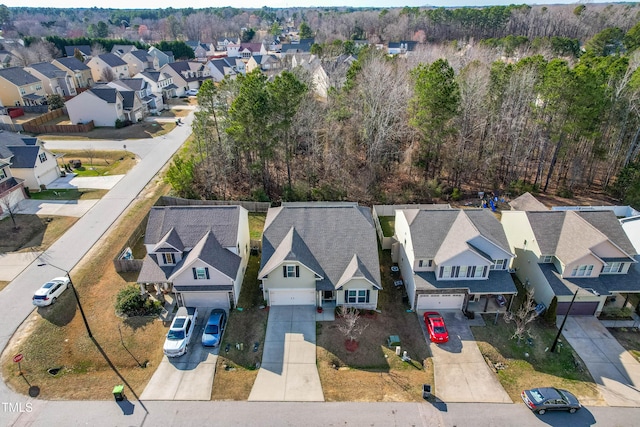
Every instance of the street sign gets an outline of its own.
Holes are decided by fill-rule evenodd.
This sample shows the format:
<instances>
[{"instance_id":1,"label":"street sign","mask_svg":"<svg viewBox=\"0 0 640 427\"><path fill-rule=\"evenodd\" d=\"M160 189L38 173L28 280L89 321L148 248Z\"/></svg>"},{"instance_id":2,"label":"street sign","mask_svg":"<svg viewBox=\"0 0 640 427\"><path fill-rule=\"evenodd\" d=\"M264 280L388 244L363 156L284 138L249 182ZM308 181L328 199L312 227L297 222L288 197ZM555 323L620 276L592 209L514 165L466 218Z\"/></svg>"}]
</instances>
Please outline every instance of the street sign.
<instances>
[{"instance_id":1,"label":"street sign","mask_svg":"<svg viewBox=\"0 0 640 427\"><path fill-rule=\"evenodd\" d=\"M18 363L22 361L23 359L23 354L18 354L13 357L13 362Z\"/></svg>"}]
</instances>

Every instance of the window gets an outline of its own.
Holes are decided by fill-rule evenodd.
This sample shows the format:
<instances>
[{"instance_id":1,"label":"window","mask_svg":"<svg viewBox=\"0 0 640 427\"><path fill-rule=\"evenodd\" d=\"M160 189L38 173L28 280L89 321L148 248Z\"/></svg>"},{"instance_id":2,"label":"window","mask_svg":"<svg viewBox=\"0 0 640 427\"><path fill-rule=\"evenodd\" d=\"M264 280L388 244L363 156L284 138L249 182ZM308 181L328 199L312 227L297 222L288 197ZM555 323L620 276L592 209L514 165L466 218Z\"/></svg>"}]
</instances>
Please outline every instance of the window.
<instances>
[{"instance_id":1,"label":"window","mask_svg":"<svg viewBox=\"0 0 640 427\"><path fill-rule=\"evenodd\" d=\"M283 268L283 277L287 278L300 277L300 275L299 266L295 265L284 265Z\"/></svg>"},{"instance_id":2,"label":"window","mask_svg":"<svg viewBox=\"0 0 640 427\"><path fill-rule=\"evenodd\" d=\"M162 255L163 263L166 264L175 264L175 258L173 253L163 253Z\"/></svg>"},{"instance_id":3,"label":"window","mask_svg":"<svg viewBox=\"0 0 640 427\"><path fill-rule=\"evenodd\" d=\"M357 289L355 290L345 290L345 302L348 304L357 304L368 303L369 299L370 291L368 290Z\"/></svg>"},{"instance_id":4,"label":"window","mask_svg":"<svg viewBox=\"0 0 640 427\"><path fill-rule=\"evenodd\" d=\"M489 268L492 270L502 270L504 269L504 265L506 264L504 259L501 259L497 260L493 260L493 265Z\"/></svg>"},{"instance_id":5,"label":"window","mask_svg":"<svg viewBox=\"0 0 640 427\"><path fill-rule=\"evenodd\" d=\"M468 268L470 268L467 266L460 266L459 268L458 275L457 273L456 277L467 277Z\"/></svg>"},{"instance_id":6,"label":"window","mask_svg":"<svg viewBox=\"0 0 640 427\"><path fill-rule=\"evenodd\" d=\"M604 266L602 270L602 273L620 273L623 271L625 264L621 262L611 262Z\"/></svg>"},{"instance_id":7,"label":"window","mask_svg":"<svg viewBox=\"0 0 640 427\"><path fill-rule=\"evenodd\" d=\"M440 267L440 273L439 277L442 278L449 278L451 277L451 273L452 267L450 266L444 266Z\"/></svg>"},{"instance_id":8,"label":"window","mask_svg":"<svg viewBox=\"0 0 640 427\"><path fill-rule=\"evenodd\" d=\"M20 94L22 95L26 95L26 91L25 89L21 87L19 90L20 90Z\"/></svg>"},{"instance_id":9,"label":"window","mask_svg":"<svg viewBox=\"0 0 640 427\"><path fill-rule=\"evenodd\" d=\"M433 261L434 260L430 259L428 261L428 267L432 267L433 263Z\"/></svg>"},{"instance_id":10,"label":"window","mask_svg":"<svg viewBox=\"0 0 640 427\"><path fill-rule=\"evenodd\" d=\"M552 263L553 261L553 256L549 255L543 255L545 256L541 256L540 261L542 263Z\"/></svg>"},{"instance_id":11,"label":"window","mask_svg":"<svg viewBox=\"0 0 640 427\"><path fill-rule=\"evenodd\" d=\"M208 268L204 267L205 268L199 267L201 268L192 268L193 276L194 280L203 280L208 279L210 278Z\"/></svg>"},{"instance_id":12,"label":"window","mask_svg":"<svg viewBox=\"0 0 640 427\"><path fill-rule=\"evenodd\" d=\"M587 276L591 276L592 271L593 269L593 265L579 265L572 270L571 276L578 277Z\"/></svg>"},{"instance_id":13,"label":"window","mask_svg":"<svg viewBox=\"0 0 640 427\"><path fill-rule=\"evenodd\" d=\"M46 162L47 158L46 154L45 152L41 152L40 154L39 152L39 159L41 163L42 163Z\"/></svg>"},{"instance_id":14,"label":"window","mask_svg":"<svg viewBox=\"0 0 640 427\"><path fill-rule=\"evenodd\" d=\"M7 176L7 175L4 168L3 168L1 169L0 170L0 180L4 180Z\"/></svg>"},{"instance_id":15,"label":"window","mask_svg":"<svg viewBox=\"0 0 640 427\"><path fill-rule=\"evenodd\" d=\"M423 260L419 260L419 265L417 266L422 267L423 267Z\"/></svg>"}]
</instances>

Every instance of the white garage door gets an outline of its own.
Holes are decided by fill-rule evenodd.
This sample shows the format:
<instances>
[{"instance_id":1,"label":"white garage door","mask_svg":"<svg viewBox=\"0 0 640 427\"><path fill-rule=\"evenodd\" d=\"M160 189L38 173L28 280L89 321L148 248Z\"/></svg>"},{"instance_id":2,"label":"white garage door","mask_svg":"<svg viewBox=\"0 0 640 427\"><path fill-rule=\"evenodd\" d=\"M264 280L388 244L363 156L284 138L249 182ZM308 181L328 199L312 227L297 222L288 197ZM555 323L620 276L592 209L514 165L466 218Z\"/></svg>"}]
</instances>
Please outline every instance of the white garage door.
<instances>
[{"instance_id":1,"label":"white garage door","mask_svg":"<svg viewBox=\"0 0 640 427\"><path fill-rule=\"evenodd\" d=\"M57 168L54 168L40 176L40 182L46 186L48 185L54 181L59 177L57 172Z\"/></svg>"},{"instance_id":2,"label":"white garage door","mask_svg":"<svg viewBox=\"0 0 640 427\"><path fill-rule=\"evenodd\" d=\"M316 305L316 292L312 289L279 289L277 290L269 290L269 304L273 306L274 305Z\"/></svg>"},{"instance_id":3,"label":"white garage door","mask_svg":"<svg viewBox=\"0 0 640 427\"><path fill-rule=\"evenodd\" d=\"M464 294L419 294L417 304L416 310L440 309L462 309L464 301Z\"/></svg>"},{"instance_id":4,"label":"white garage door","mask_svg":"<svg viewBox=\"0 0 640 427\"><path fill-rule=\"evenodd\" d=\"M222 308L228 310L230 306L229 292L183 292L182 294L184 305L190 307Z\"/></svg>"}]
</instances>

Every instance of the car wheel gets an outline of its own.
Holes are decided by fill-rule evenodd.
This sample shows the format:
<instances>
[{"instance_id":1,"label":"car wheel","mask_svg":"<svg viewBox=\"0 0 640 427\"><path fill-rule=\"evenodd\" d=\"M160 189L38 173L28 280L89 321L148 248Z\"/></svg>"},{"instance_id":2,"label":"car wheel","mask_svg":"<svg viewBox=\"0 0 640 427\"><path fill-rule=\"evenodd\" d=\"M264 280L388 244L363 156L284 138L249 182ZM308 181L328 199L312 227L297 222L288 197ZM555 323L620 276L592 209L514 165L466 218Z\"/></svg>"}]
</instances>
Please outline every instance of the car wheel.
<instances>
[{"instance_id":1,"label":"car wheel","mask_svg":"<svg viewBox=\"0 0 640 427\"><path fill-rule=\"evenodd\" d=\"M536 412L540 415L544 415L546 412L546 410L545 409L541 409Z\"/></svg>"},{"instance_id":2,"label":"car wheel","mask_svg":"<svg viewBox=\"0 0 640 427\"><path fill-rule=\"evenodd\" d=\"M578 410L575 408L570 408L569 411L569 413L573 414L574 413Z\"/></svg>"},{"instance_id":3,"label":"car wheel","mask_svg":"<svg viewBox=\"0 0 640 427\"><path fill-rule=\"evenodd\" d=\"M51 304L55 304L57 300L57 297L54 297L52 300Z\"/></svg>"}]
</instances>

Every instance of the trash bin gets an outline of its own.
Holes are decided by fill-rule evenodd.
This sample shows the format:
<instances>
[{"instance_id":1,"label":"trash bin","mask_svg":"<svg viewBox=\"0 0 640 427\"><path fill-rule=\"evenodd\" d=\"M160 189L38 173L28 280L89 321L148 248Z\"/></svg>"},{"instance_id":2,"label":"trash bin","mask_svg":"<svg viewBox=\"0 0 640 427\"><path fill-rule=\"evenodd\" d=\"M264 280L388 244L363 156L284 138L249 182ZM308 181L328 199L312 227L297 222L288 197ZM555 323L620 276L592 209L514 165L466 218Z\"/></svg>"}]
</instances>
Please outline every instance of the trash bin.
<instances>
[{"instance_id":1,"label":"trash bin","mask_svg":"<svg viewBox=\"0 0 640 427\"><path fill-rule=\"evenodd\" d=\"M431 385L427 384L423 384L423 389L422 393L423 399L427 400L430 397L431 393Z\"/></svg>"},{"instance_id":2,"label":"trash bin","mask_svg":"<svg viewBox=\"0 0 640 427\"><path fill-rule=\"evenodd\" d=\"M124 385L116 385L113 390L113 392L112 392L116 401L122 401L124 398Z\"/></svg>"}]
</instances>

